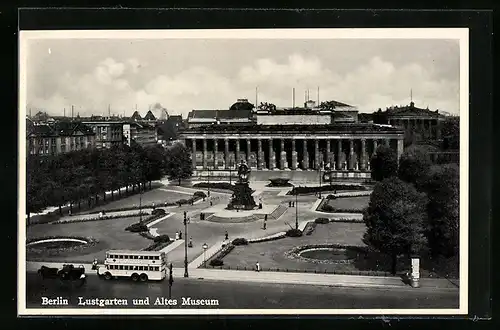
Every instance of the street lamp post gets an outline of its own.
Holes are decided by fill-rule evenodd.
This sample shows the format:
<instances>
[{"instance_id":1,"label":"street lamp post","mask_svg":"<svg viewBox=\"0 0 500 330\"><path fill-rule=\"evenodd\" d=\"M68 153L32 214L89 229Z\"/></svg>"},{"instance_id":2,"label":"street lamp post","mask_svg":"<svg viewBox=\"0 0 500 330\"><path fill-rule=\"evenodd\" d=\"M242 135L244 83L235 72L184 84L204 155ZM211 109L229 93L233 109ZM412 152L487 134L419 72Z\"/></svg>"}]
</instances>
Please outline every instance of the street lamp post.
<instances>
[{"instance_id":1,"label":"street lamp post","mask_svg":"<svg viewBox=\"0 0 500 330\"><path fill-rule=\"evenodd\" d=\"M319 164L318 170L319 172L319 198L323 197L322 196L321 194L322 178L321 171L323 166L323 162L321 161Z\"/></svg>"},{"instance_id":2,"label":"street lamp post","mask_svg":"<svg viewBox=\"0 0 500 330\"><path fill-rule=\"evenodd\" d=\"M207 177L208 183L207 187L208 185L207 192L207 197L210 197L210 168L211 167L207 166Z\"/></svg>"},{"instance_id":3,"label":"street lamp post","mask_svg":"<svg viewBox=\"0 0 500 330\"><path fill-rule=\"evenodd\" d=\"M188 263L187 250L188 246L187 244L188 232L187 227L188 223L187 212L184 212L184 218L185 236L185 251L184 266L185 270L184 275L185 278L189 277L188 270Z\"/></svg>"},{"instance_id":4,"label":"street lamp post","mask_svg":"<svg viewBox=\"0 0 500 330\"><path fill-rule=\"evenodd\" d=\"M295 207L296 211L295 218L295 229L298 230L298 190L294 185L295 193Z\"/></svg>"},{"instance_id":5,"label":"street lamp post","mask_svg":"<svg viewBox=\"0 0 500 330\"><path fill-rule=\"evenodd\" d=\"M204 259L204 266L206 269L206 251L208 248L208 246L205 242L202 247L203 247Z\"/></svg>"},{"instance_id":6,"label":"street lamp post","mask_svg":"<svg viewBox=\"0 0 500 330\"><path fill-rule=\"evenodd\" d=\"M142 223L142 194L141 185L139 182L139 192L140 194L139 205L140 203L139 207L140 223L141 225Z\"/></svg>"}]
</instances>

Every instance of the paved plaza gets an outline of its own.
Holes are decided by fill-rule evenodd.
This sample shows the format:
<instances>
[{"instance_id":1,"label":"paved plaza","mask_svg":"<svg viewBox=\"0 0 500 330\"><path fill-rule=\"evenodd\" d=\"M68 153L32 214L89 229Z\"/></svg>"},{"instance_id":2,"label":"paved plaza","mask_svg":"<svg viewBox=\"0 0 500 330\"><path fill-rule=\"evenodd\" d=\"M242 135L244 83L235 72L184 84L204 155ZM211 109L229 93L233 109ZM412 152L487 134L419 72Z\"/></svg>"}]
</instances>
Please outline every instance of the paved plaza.
<instances>
[{"instance_id":1,"label":"paved plaza","mask_svg":"<svg viewBox=\"0 0 500 330\"><path fill-rule=\"evenodd\" d=\"M299 229L303 230L309 222L313 222L318 217L327 217L331 219L362 219L362 213L336 214L326 214L316 210L321 200L313 195L292 196L285 193L292 188L281 188L267 187L267 182L251 182L250 187L255 191L253 195L257 203L262 202L263 206L261 210L235 212L224 209L231 199L231 191L210 191L210 196L191 205L164 207L167 214L147 225L154 236L167 234L172 240L178 232L184 232L183 218L185 211L189 220L187 235L167 246L164 250L175 269L183 270L185 254L184 239L191 240L193 244L188 249L187 259L192 276L219 279L232 278L242 276L242 280L256 277L254 272L235 271L235 269L252 269L258 260L263 269L286 269L296 273L296 276L281 272L272 272L275 276L258 274L263 281L272 282L288 276L292 284L296 280L310 278L308 281L350 285L363 285L360 277L353 281L345 280L349 277L332 277L327 281L323 274L307 274L303 272L322 272L331 268L320 264L305 263L285 257L285 253L297 246L312 244L337 244L363 246L362 237L365 230L364 223L334 222L327 224L317 224L311 235L304 235L298 238L288 237L273 241L254 243L244 246L238 246L224 258L224 265L232 270L203 268L209 259L216 256L223 246L236 238L244 238L251 241L271 236L280 236L298 223ZM40 262L51 262L58 263L67 262L89 264L96 258L102 261L108 249L142 249L150 245L151 241L137 233L133 233L123 230L128 226L139 221L139 217L126 217L107 220L54 224L40 224L27 227L27 238L39 238L51 236L69 236L92 237L100 241L96 246L80 252L71 251L48 257L27 257L29 262L28 270L38 268ZM174 201L182 198L187 199L199 190L208 193L207 189L194 188L187 185L179 186L163 180L157 188L142 194L141 201L145 206L154 203L159 206L166 201ZM81 214L76 213L71 218L81 218L102 210L110 210L137 204L139 196L134 195L107 204ZM367 205L368 197L355 197L350 199L338 199L339 208L361 208ZM241 221L250 214L270 214L279 207L283 210L275 217L268 217L265 228L263 220ZM396 277L384 282L380 276L364 284L378 286L403 285L400 279ZM209 216L205 221L200 218L201 213L210 214L227 219L226 222L211 221ZM346 267L337 267L336 270L353 270L353 265ZM289 207L289 201L297 202L296 207ZM120 211L115 214L126 214L133 211ZM204 252L202 245L208 244L208 249ZM227 231L230 240L224 239Z\"/></svg>"}]
</instances>

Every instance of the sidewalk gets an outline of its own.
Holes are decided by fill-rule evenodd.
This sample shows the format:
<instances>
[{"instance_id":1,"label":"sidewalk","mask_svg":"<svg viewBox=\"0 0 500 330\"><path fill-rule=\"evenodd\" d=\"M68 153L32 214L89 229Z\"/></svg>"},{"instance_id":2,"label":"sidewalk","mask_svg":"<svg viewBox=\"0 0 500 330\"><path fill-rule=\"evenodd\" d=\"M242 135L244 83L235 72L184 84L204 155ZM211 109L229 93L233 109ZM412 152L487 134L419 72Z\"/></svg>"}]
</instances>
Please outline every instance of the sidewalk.
<instances>
[{"instance_id":1,"label":"sidewalk","mask_svg":"<svg viewBox=\"0 0 500 330\"><path fill-rule=\"evenodd\" d=\"M237 270L203 269L194 269L188 266L189 277L194 279L217 280L224 281L247 282L284 284L304 284L343 287L357 287L402 288L406 288L414 290L418 290L407 285L398 277L361 276L347 275L321 274L261 271L261 272ZM446 279L440 279L422 278L420 280L421 288L425 289L452 290L458 290L457 286ZM43 265L49 267L61 267L63 263L43 262L27 262L26 267L26 271L31 272L35 272ZM173 268L173 277L183 277L184 272L184 268ZM81 264L85 267L86 275L96 275L96 271L91 269L92 264Z\"/></svg>"}]
</instances>

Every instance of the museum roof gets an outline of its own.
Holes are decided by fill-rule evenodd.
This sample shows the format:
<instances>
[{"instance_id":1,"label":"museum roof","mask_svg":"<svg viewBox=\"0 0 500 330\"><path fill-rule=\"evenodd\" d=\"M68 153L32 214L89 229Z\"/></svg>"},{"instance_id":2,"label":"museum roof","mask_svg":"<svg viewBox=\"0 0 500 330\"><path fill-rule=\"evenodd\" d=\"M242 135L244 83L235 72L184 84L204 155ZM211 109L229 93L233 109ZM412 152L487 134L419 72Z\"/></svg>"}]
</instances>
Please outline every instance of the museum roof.
<instances>
[{"instance_id":1,"label":"museum roof","mask_svg":"<svg viewBox=\"0 0 500 330\"><path fill-rule=\"evenodd\" d=\"M397 106L386 109L386 114L391 117L404 116L423 117L421 116L432 117L444 117L438 110L432 111L428 109L419 108L414 106L414 102L411 102L410 105L404 106Z\"/></svg>"},{"instance_id":2,"label":"museum roof","mask_svg":"<svg viewBox=\"0 0 500 330\"><path fill-rule=\"evenodd\" d=\"M212 119L210 118L217 119L231 119L251 118L253 113L251 109L247 110L193 110L188 114L188 118L191 119L197 118L198 119Z\"/></svg>"},{"instance_id":3,"label":"museum roof","mask_svg":"<svg viewBox=\"0 0 500 330\"><path fill-rule=\"evenodd\" d=\"M228 124L217 124L195 127L191 127L183 130L183 133L207 133L242 132L276 131L289 131L300 132L323 131L346 132L396 132L394 133L402 132L402 130L389 125L382 125L367 123L344 123L342 124L308 125L262 125L252 124L235 126Z\"/></svg>"}]
</instances>

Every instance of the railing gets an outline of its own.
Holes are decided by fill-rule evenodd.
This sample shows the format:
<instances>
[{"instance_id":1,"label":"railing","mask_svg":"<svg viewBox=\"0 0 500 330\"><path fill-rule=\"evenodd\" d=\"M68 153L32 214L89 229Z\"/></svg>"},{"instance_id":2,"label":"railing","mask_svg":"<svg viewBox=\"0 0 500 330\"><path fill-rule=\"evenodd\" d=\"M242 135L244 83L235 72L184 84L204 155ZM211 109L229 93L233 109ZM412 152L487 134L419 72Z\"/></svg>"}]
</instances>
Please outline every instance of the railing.
<instances>
[{"instance_id":1,"label":"railing","mask_svg":"<svg viewBox=\"0 0 500 330\"><path fill-rule=\"evenodd\" d=\"M320 270L315 269L313 270L302 269L284 268L266 268L260 267L260 271L279 272L296 273L319 274L341 275L360 276L367 276L390 277L399 277L404 276L404 272L399 272L395 275L390 272L384 271L348 271ZM202 269L216 269L225 270L248 271L255 271L255 266L229 266L225 265L221 266L212 266L207 263L206 267L202 265L199 267ZM423 276L421 272L420 278L428 278L445 279L456 285L452 280L458 280L457 278L442 276L435 273L430 273Z\"/></svg>"}]
</instances>

